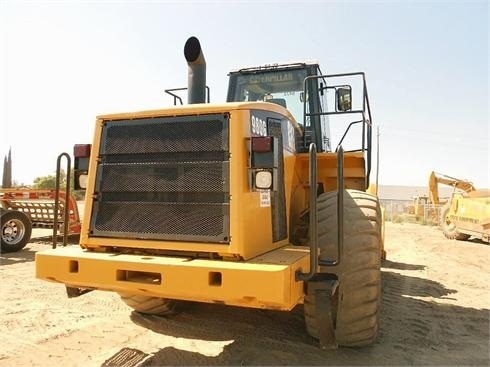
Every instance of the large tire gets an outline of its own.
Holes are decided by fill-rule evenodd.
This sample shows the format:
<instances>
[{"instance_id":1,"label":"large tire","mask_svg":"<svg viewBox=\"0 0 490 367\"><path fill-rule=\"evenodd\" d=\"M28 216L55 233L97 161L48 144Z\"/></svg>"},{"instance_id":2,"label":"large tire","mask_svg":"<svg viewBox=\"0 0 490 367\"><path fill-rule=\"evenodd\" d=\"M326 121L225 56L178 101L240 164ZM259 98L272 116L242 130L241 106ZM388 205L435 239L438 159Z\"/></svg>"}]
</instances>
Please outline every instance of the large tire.
<instances>
[{"instance_id":1,"label":"large tire","mask_svg":"<svg viewBox=\"0 0 490 367\"><path fill-rule=\"evenodd\" d=\"M338 278L339 284L337 291L333 297L332 308L333 322L335 330L335 336L337 344L343 346L365 346L374 342L378 333L379 311L381 295L381 232L382 222L380 205L376 197L361 191L347 189L344 193L344 237L341 262L333 273ZM320 259L329 260L337 258L337 192L330 192L319 195L317 204L319 248L321 252ZM304 307L306 327L311 336L319 339L319 324L316 318L316 310L319 306L316 301L316 292L310 290L316 288L314 282L327 281L319 279L314 279L306 287L306 293Z\"/></svg>"},{"instance_id":2,"label":"large tire","mask_svg":"<svg viewBox=\"0 0 490 367\"><path fill-rule=\"evenodd\" d=\"M1 210L1 252L3 253L20 251L30 241L32 230L32 225L28 216L22 212L14 210Z\"/></svg>"},{"instance_id":3,"label":"large tire","mask_svg":"<svg viewBox=\"0 0 490 367\"><path fill-rule=\"evenodd\" d=\"M446 238L456 240L466 240L470 238L470 235L465 234L458 231L455 224L452 222L448 216L451 206L451 202L449 201L443 206L441 210L440 221L440 225L444 235Z\"/></svg>"},{"instance_id":4,"label":"large tire","mask_svg":"<svg viewBox=\"0 0 490 367\"><path fill-rule=\"evenodd\" d=\"M175 309L177 302L174 300L162 298L152 297L140 295L128 294L120 294L121 298L125 303L136 311L144 314L164 316L171 315L175 313Z\"/></svg>"}]
</instances>

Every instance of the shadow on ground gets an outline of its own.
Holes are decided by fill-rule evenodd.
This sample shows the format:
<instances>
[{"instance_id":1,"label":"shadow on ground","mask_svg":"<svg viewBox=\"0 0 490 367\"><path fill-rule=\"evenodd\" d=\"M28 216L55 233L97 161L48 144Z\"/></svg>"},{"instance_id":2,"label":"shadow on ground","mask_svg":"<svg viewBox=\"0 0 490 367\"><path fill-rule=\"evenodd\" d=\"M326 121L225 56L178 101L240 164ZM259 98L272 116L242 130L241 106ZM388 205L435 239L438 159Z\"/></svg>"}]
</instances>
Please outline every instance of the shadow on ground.
<instances>
[{"instance_id":1,"label":"shadow on ground","mask_svg":"<svg viewBox=\"0 0 490 367\"><path fill-rule=\"evenodd\" d=\"M378 339L372 346L361 348L342 348L335 350L321 350L316 340L308 336L303 319L303 308L300 304L290 312L259 310L212 304L183 303L180 312L172 317L145 316L133 311L131 316L132 321L155 332L179 338L212 341L231 341L218 356L212 357L194 352L168 347L161 349L145 362L144 366L185 365L400 365L489 365L489 311L444 304L440 301L457 292L431 280L399 274L393 271L383 271L383 294L381 306L380 331ZM420 270L424 266L389 262L382 265L393 269Z\"/></svg>"},{"instance_id":2,"label":"shadow on ground","mask_svg":"<svg viewBox=\"0 0 490 367\"><path fill-rule=\"evenodd\" d=\"M4 266L23 263L26 262L34 261L36 252L27 247L26 247L21 250L16 252L4 253L0 253L0 266Z\"/></svg>"},{"instance_id":3,"label":"shadow on ground","mask_svg":"<svg viewBox=\"0 0 490 367\"><path fill-rule=\"evenodd\" d=\"M9 265L18 264L35 260L35 254L37 251L33 250L30 246L30 244L41 244L46 245L43 250L52 248L53 244L53 236L39 236L31 239L29 243L21 250L16 252L0 253L0 265L4 266ZM78 245L80 236L78 234L74 235L69 235L67 238L67 245ZM57 246L62 246L63 242L63 236L57 236Z\"/></svg>"}]
</instances>

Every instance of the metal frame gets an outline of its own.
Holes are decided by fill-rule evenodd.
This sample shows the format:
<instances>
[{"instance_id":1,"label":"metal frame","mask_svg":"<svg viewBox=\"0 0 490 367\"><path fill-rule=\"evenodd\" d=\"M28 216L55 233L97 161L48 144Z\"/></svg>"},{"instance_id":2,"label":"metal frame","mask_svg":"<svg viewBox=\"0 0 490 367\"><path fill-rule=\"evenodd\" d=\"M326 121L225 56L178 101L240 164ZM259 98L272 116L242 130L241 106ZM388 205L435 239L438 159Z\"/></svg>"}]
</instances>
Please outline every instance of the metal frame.
<instances>
[{"instance_id":1,"label":"metal frame","mask_svg":"<svg viewBox=\"0 0 490 367\"><path fill-rule=\"evenodd\" d=\"M337 250L338 258L334 260L320 260L319 263L320 266L335 266L340 264L342 256L343 243L344 235L344 200L343 196L344 190L344 152L342 146L339 146L338 150L337 161L338 165L337 186L337 217L338 221L337 240ZM317 232L316 228L314 232Z\"/></svg>"},{"instance_id":2,"label":"metal frame","mask_svg":"<svg viewBox=\"0 0 490 367\"><path fill-rule=\"evenodd\" d=\"M344 215L343 211L344 205L343 201L344 173L344 152L342 146L339 146L337 160L338 166L337 187L338 185L337 196L337 216L338 220L337 243L337 259L331 260L318 260L318 253L317 206L317 161L316 157L317 151L315 143L311 143L309 147L309 174L310 190L309 194L310 198L309 203L310 252L310 269L308 273L304 273L298 270L295 277L296 281L308 281L318 273L318 266L336 266L340 264L342 256L344 225Z\"/></svg>"},{"instance_id":3,"label":"metal frame","mask_svg":"<svg viewBox=\"0 0 490 367\"><path fill-rule=\"evenodd\" d=\"M307 281L313 278L318 271L319 266L331 267L341 264L344 233L344 152L342 144L350 129L355 124L362 123L362 137L361 148L353 151L367 152L366 173L366 189L369 185L369 177L371 169L372 127L372 121L365 75L362 71L353 73L322 75L314 75L306 77L304 81L304 95L306 96L309 90L313 85L310 81L321 79L326 83L326 79L353 76L362 76L363 82L363 99L362 110L342 111L326 112L307 112L307 97L303 101L303 111L304 125L306 126L307 118L310 118L310 125L312 130L316 133L320 127L313 125L316 123L312 117L325 115L356 114L361 114L363 119L350 122L340 140L336 149L338 170L337 175L337 216L338 220L337 241L337 259L321 260L318 259L317 203L317 158L316 160L317 149L315 143L311 143L309 147L309 158L310 162L309 169L310 191L309 213L310 219L310 269L308 273L304 273L298 270L296 276L296 281ZM346 87L345 83L340 85L330 86L326 85L319 88L319 91L341 87ZM303 145L306 146L306 134L303 135ZM315 142L319 138L315 136Z\"/></svg>"},{"instance_id":4,"label":"metal frame","mask_svg":"<svg viewBox=\"0 0 490 367\"><path fill-rule=\"evenodd\" d=\"M66 203L70 195L70 187L71 165L71 158L68 153L64 152L59 155L57 159L55 194L54 219L53 230L53 242L52 247L54 250L57 246L58 217L59 205L60 182L61 170L60 168L61 164L61 159L65 156L67 164L66 185L65 189L66 195ZM64 210L63 233L63 246L67 245L68 232L69 218L69 207L65 204Z\"/></svg>"},{"instance_id":5,"label":"metal frame","mask_svg":"<svg viewBox=\"0 0 490 367\"><path fill-rule=\"evenodd\" d=\"M182 88L178 88L166 89L164 92L172 96L174 105L175 106L177 105L177 101L181 102L180 103L180 105L183 105L183 101L181 97L174 93L171 92L179 91L183 91L188 90L188 87L184 87ZM210 89L207 85L206 88L206 93L207 99L206 97L207 103L210 103Z\"/></svg>"},{"instance_id":6,"label":"metal frame","mask_svg":"<svg viewBox=\"0 0 490 367\"><path fill-rule=\"evenodd\" d=\"M309 147L309 180L310 184L309 201L309 217L310 239L310 268L308 273L304 273L299 270L296 273L296 281L307 281L317 274L318 262L318 245L317 222L317 158L316 160L317 149L315 144L311 143Z\"/></svg>"},{"instance_id":7,"label":"metal frame","mask_svg":"<svg viewBox=\"0 0 490 367\"><path fill-rule=\"evenodd\" d=\"M308 116L310 119L311 126L316 135L317 127L313 126L314 122L311 117L317 116L321 116L353 114L362 114L362 120L351 122L346 129L338 145L340 145L348 133L351 126L356 123L362 123L362 137L361 148L353 151L367 152L366 169L366 189L369 185L369 178L372 166L371 162L372 150L372 119L367 88L365 73L363 72L354 72L349 73L324 75L316 75L308 76L304 81L304 90L305 96L311 86L312 86L311 81L321 79L326 83L326 79L356 76L362 76L363 88L363 101L361 110L322 112L307 112L306 104L307 102L306 97L303 102L303 119L305 124ZM326 86L321 88L321 90L345 86L345 84L340 85ZM306 148L306 139L304 134L303 143ZM338 146L335 150L338 151Z\"/></svg>"}]
</instances>

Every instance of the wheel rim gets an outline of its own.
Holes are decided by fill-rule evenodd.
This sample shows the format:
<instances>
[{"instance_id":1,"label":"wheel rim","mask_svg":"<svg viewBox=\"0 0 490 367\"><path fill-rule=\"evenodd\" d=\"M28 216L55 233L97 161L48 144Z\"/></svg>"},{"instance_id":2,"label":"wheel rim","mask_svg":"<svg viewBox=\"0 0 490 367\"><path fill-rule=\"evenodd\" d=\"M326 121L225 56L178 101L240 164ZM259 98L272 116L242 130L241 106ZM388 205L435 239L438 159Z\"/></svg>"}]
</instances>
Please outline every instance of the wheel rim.
<instances>
[{"instance_id":1,"label":"wheel rim","mask_svg":"<svg viewBox=\"0 0 490 367\"><path fill-rule=\"evenodd\" d=\"M24 236L26 229L24 225L21 221L16 219L13 219L6 222L2 227L2 241L7 244L14 245L20 242Z\"/></svg>"},{"instance_id":2,"label":"wheel rim","mask_svg":"<svg viewBox=\"0 0 490 367\"><path fill-rule=\"evenodd\" d=\"M449 232L453 232L455 229L456 228L454 223L449 219L449 215L448 214L449 210L447 210L444 214L443 226L445 230Z\"/></svg>"},{"instance_id":3,"label":"wheel rim","mask_svg":"<svg viewBox=\"0 0 490 367\"><path fill-rule=\"evenodd\" d=\"M455 229L455 225L450 220L446 219L445 224L446 229L449 231L451 231Z\"/></svg>"}]
</instances>

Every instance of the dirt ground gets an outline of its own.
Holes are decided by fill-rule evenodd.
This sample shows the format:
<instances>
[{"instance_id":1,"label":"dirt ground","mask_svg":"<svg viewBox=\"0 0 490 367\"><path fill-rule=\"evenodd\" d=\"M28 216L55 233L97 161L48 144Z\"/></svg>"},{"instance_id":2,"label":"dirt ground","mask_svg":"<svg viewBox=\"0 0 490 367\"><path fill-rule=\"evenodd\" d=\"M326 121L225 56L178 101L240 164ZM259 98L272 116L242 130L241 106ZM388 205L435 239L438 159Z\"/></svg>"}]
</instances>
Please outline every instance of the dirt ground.
<instances>
[{"instance_id":1,"label":"dirt ground","mask_svg":"<svg viewBox=\"0 0 490 367\"><path fill-rule=\"evenodd\" d=\"M34 252L50 248L49 238L33 239L22 252L0 255L0 333L1 337L0 366L86 366L123 365L124 357L145 358L143 364L147 366L172 365L483 365L489 366L490 246L476 240L463 242L446 240L438 228L413 224L386 223L386 248L389 258L382 263L383 291L380 334L376 343L370 347L354 349L320 350L316 341L308 336L304 326L301 305L288 313L284 312L256 310L217 305L189 303L173 318L144 317L131 311L115 294L98 291L68 300L63 285L37 280L34 276L35 269ZM123 358L114 362L116 356Z\"/></svg>"}]
</instances>

